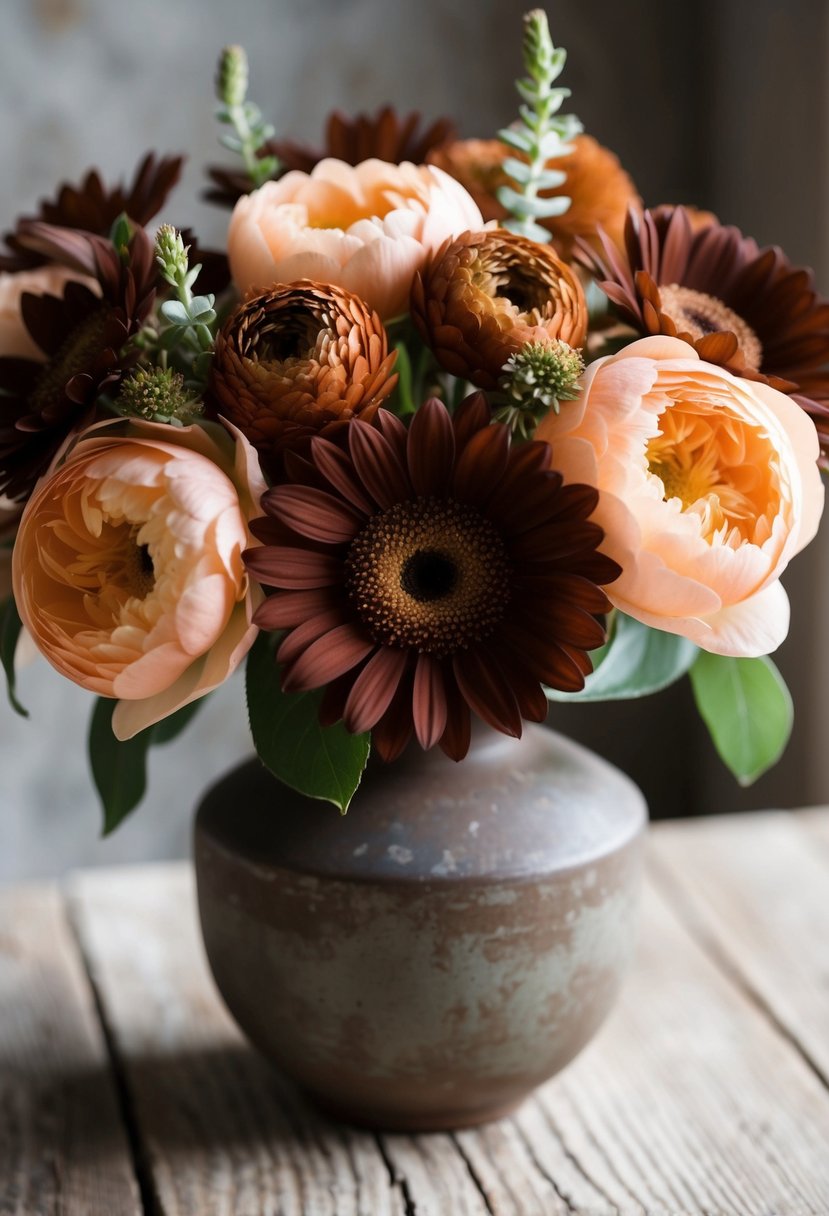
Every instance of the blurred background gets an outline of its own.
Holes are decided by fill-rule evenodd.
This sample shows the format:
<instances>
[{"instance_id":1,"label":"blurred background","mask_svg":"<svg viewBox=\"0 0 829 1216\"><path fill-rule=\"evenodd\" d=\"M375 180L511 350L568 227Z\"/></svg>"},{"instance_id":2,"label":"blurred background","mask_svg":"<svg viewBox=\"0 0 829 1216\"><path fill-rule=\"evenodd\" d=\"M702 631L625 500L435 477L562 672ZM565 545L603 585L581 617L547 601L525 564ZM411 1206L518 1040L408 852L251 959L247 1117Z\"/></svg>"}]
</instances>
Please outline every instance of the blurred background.
<instances>
[{"instance_id":1,"label":"blurred background","mask_svg":"<svg viewBox=\"0 0 829 1216\"><path fill-rule=\"evenodd\" d=\"M525 0L418 0L417 5L371 0L142 0L3 0L0 222L5 229L64 179L75 181L94 163L110 178L129 173L147 148L190 155L185 177L163 218L194 227L207 242L222 243L228 214L200 202L203 164L229 158L216 144L212 80L217 51L230 41L245 44L251 58L252 95L282 136L317 141L329 110L377 109L381 104L455 116L462 136L489 136L515 115L513 80L520 70L520 22ZM711 210L764 243L779 243L795 262L814 266L823 291L829 293L829 4L819 0L698 0L692 7L653 0L548 0L553 37L571 54L563 81L573 89L572 107L590 133L617 152L647 203L689 202ZM32 714L26 722L0 703L0 879L59 874L72 866L187 855L193 805L210 780L250 751L241 681L237 678L214 696L180 743L153 754L147 802L111 839L99 840L100 815L86 763L86 727L92 700L37 661L21 673L20 696ZM797 719L792 743L778 768L747 791L740 790L721 766L693 709L687 683L647 701L611 707L555 708L551 721L628 770L645 790L654 816L682 815L829 802L829 748L824 744L829 658L822 627L829 605L829 526L787 574L794 617L791 636L776 657L794 695Z\"/></svg>"}]
</instances>

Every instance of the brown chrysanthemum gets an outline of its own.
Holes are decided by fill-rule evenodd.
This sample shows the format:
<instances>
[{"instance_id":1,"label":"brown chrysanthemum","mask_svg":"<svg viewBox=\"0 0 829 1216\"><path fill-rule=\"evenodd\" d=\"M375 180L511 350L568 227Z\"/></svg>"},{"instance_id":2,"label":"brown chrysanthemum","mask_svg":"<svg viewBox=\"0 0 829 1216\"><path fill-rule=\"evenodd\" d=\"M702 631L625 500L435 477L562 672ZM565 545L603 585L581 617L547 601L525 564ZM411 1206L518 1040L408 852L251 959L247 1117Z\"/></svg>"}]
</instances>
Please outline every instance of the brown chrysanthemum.
<instances>
[{"instance_id":1,"label":"brown chrysanthemum","mask_svg":"<svg viewBox=\"0 0 829 1216\"><path fill-rule=\"evenodd\" d=\"M508 428L492 423L485 397L477 392L462 405L453 421L442 402L432 398L417 412L408 431L395 416L380 410L376 428L355 420L339 435L340 443L314 438L308 462L298 462L291 483L275 487L262 498L266 516L251 526L263 546L246 552L246 563L255 578L276 589L253 618L265 630L288 630L278 652L286 691L327 687L321 712L324 722L342 720L351 732L373 731L373 745L385 760L395 759L414 732L424 749L439 744L452 759L461 760L469 748L471 711L504 734L520 736L522 719L543 721L548 707L542 685L578 691L592 667L587 652L602 643L608 600L599 585L617 578L620 567L596 550L604 533L588 519L597 502L597 490L583 485L565 485L551 467L551 448L535 441L511 449Z\"/></svg>"},{"instance_id":2,"label":"brown chrysanthemum","mask_svg":"<svg viewBox=\"0 0 829 1216\"><path fill-rule=\"evenodd\" d=\"M581 134L572 139L572 152L547 161L546 169L566 172L566 180L562 185L541 191L542 198L566 195L572 200L569 208L561 215L539 220L551 232L554 246L563 258L570 260L575 240L580 237L597 244L600 227L621 247L626 216L630 206L639 207L641 202L633 182L615 155L589 135ZM506 156L517 154L498 140L461 140L438 148L429 154L429 161L455 177L472 195L486 220L504 221L508 214L497 198L498 187L511 183L502 167Z\"/></svg>"},{"instance_id":3,"label":"brown chrysanthemum","mask_svg":"<svg viewBox=\"0 0 829 1216\"><path fill-rule=\"evenodd\" d=\"M392 371L396 354L388 352L387 334L378 316L361 299L339 287L302 280L253 295L234 309L217 338L210 380L211 408L235 424L258 450L268 471L277 471L284 451L297 449L328 426L359 416L369 421L398 380Z\"/></svg>"},{"instance_id":4,"label":"brown chrysanthemum","mask_svg":"<svg viewBox=\"0 0 829 1216\"><path fill-rule=\"evenodd\" d=\"M641 334L665 334L678 337L694 346L702 358L747 378L763 381L794 397L813 417L821 440L822 464L829 465L829 303L816 293L812 271L794 267L779 248L762 248L734 227L725 227L712 218L701 224L683 207L663 207L628 216L625 232L625 256L621 256L610 239L604 238L601 256L582 242L578 256L614 303L623 319Z\"/></svg>"},{"instance_id":5,"label":"brown chrysanthemum","mask_svg":"<svg viewBox=\"0 0 829 1216\"><path fill-rule=\"evenodd\" d=\"M78 230L104 236L108 235L116 219L124 212L135 224L143 227L157 214L180 177L183 158L178 156L158 159L151 151L143 158L129 184L120 182L109 188L96 170L90 170L79 185L63 184L55 199L42 201L37 215L20 219L14 233L5 234L5 242L11 252L0 256L0 270L16 271L44 264L47 258L33 250L19 238L32 221L41 221L54 226Z\"/></svg>"},{"instance_id":6,"label":"brown chrysanthemum","mask_svg":"<svg viewBox=\"0 0 829 1216\"><path fill-rule=\"evenodd\" d=\"M577 349L583 346L587 330L587 310L583 290L577 276L550 247L500 229L465 234L444 244L413 284L411 302L412 315L423 338L445 370L488 390L496 389L506 361L529 342L542 343L556 338Z\"/></svg>"},{"instance_id":7,"label":"brown chrysanthemum","mask_svg":"<svg viewBox=\"0 0 829 1216\"><path fill-rule=\"evenodd\" d=\"M318 149L309 145L273 139L267 142L256 154L260 157L276 155L280 163L280 172L298 170L309 173L320 160L330 157L354 165L373 158L396 164L407 162L423 164L434 150L455 139L455 129L451 119L440 117L423 130L420 112L398 115L392 107L386 105L373 115L361 114L350 117L339 111L332 112L326 122L324 146ZM205 194L206 200L233 208L238 198L252 190L251 178L243 171L214 167L207 170L214 187Z\"/></svg>"},{"instance_id":8,"label":"brown chrysanthemum","mask_svg":"<svg viewBox=\"0 0 829 1216\"><path fill-rule=\"evenodd\" d=\"M48 261L61 263L98 281L99 294L80 282L68 281L61 296L23 294L22 318L43 359L0 357L0 494L18 503L25 500L68 436L91 420L98 394L119 379L128 360L123 347L148 316L154 300L157 276L152 243L142 228L137 228L128 245L124 262L111 242L97 236L34 222L20 228L21 241Z\"/></svg>"}]
</instances>

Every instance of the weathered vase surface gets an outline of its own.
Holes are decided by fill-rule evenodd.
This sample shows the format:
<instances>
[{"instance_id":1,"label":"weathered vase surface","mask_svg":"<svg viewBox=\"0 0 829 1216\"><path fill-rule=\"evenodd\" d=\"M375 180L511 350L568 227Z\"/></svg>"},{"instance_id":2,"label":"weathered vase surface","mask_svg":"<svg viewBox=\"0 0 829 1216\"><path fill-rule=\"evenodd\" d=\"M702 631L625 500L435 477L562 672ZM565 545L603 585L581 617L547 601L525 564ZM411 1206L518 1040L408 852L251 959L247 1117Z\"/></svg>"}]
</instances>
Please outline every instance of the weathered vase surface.
<instances>
[{"instance_id":1,"label":"weathered vase surface","mask_svg":"<svg viewBox=\"0 0 829 1216\"><path fill-rule=\"evenodd\" d=\"M642 796L629 779L590 752L546 729L531 727L520 741L481 731L467 760L457 766L438 753L410 752L394 766L371 765L347 815L281 787L256 760L239 767L210 790L197 816L195 851L200 910L207 953L219 990L242 1029L264 1054L335 1114L377 1128L424 1130L472 1125L503 1113L569 1062L593 1035L610 1008L632 949L646 810Z\"/></svg>"}]
</instances>

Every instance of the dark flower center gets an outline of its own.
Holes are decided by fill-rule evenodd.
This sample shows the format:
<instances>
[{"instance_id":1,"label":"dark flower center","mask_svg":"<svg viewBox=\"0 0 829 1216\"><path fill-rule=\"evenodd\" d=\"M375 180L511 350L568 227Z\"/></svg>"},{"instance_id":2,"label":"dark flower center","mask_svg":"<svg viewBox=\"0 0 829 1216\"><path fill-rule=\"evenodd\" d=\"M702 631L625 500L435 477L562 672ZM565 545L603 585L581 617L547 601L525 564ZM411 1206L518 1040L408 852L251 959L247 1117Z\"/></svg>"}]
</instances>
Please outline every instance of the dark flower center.
<instances>
[{"instance_id":1,"label":"dark flower center","mask_svg":"<svg viewBox=\"0 0 829 1216\"><path fill-rule=\"evenodd\" d=\"M327 318L316 315L309 309L296 306L291 309L278 309L268 314L253 330L250 343L243 353L249 359L263 363L281 364L294 360L303 361L312 358L323 336L331 327Z\"/></svg>"},{"instance_id":2,"label":"dark flower center","mask_svg":"<svg viewBox=\"0 0 829 1216\"><path fill-rule=\"evenodd\" d=\"M400 580L402 589L419 602L429 602L442 598L453 591L458 579L458 569L452 558L443 553L432 550L421 550L407 559L402 570Z\"/></svg>"},{"instance_id":3,"label":"dark flower center","mask_svg":"<svg viewBox=\"0 0 829 1216\"><path fill-rule=\"evenodd\" d=\"M380 644L414 650L443 658L482 641L492 633L502 619L510 599L510 569L505 543L492 523L472 507L447 499L422 498L400 503L373 517L352 542L346 561L348 595L360 619Z\"/></svg>"},{"instance_id":4,"label":"dark flower center","mask_svg":"<svg viewBox=\"0 0 829 1216\"><path fill-rule=\"evenodd\" d=\"M729 331L737 338L741 352L747 366L754 370L759 370L763 355L762 346L757 335L745 320L718 298L679 284L659 285L659 294L662 311L668 315L677 327L678 332L688 332L696 341L716 332Z\"/></svg>"},{"instance_id":5,"label":"dark flower center","mask_svg":"<svg viewBox=\"0 0 829 1216\"><path fill-rule=\"evenodd\" d=\"M64 397L65 386L75 376L90 369L96 358L102 351L102 344L111 312L108 305L99 305L92 310L71 332L58 351L43 367L37 376L29 400L31 411L41 416L51 407L58 406Z\"/></svg>"}]
</instances>

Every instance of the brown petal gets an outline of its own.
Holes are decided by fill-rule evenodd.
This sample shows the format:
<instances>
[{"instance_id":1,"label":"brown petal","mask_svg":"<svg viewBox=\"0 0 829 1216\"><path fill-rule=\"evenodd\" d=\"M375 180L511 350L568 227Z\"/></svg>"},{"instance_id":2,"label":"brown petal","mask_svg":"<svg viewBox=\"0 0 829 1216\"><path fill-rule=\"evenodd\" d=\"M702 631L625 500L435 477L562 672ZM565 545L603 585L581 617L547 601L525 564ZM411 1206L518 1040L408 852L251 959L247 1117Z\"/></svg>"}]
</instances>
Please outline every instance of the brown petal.
<instances>
[{"instance_id":1,"label":"brown petal","mask_svg":"<svg viewBox=\"0 0 829 1216\"><path fill-rule=\"evenodd\" d=\"M356 470L364 486L382 509L387 509L410 496L410 488L406 475L396 454L388 442L380 432L368 424L356 423L349 427L349 443L351 456Z\"/></svg>"},{"instance_id":2,"label":"brown petal","mask_svg":"<svg viewBox=\"0 0 829 1216\"><path fill-rule=\"evenodd\" d=\"M341 562L332 557L312 551L285 546L266 546L246 551L244 560L247 568L261 583L289 590L299 590L329 586L338 582L342 572Z\"/></svg>"},{"instance_id":3,"label":"brown petal","mask_svg":"<svg viewBox=\"0 0 829 1216\"><path fill-rule=\"evenodd\" d=\"M311 617L316 616L333 606L331 593L327 589L316 588L306 590L278 593L265 599L256 610L253 617L253 623L263 630L274 631L298 626Z\"/></svg>"},{"instance_id":4,"label":"brown petal","mask_svg":"<svg viewBox=\"0 0 829 1216\"><path fill-rule=\"evenodd\" d=\"M473 435L460 454L456 464L454 480L454 495L458 500L479 506L490 497L507 467L510 438L508 428L496 422Z\"/></svg>"},{"instance_id":5,"label":"brown petal","mask_svg":"<svg viewBox=\"0 0 829 1216\"><path fill-rule=\"evenodd\" d=\"M478 651L458 653L453 660L453 668L460 692L477 715L493 728L513 737L520 737L522 732L520 712L517 701L507 679L488 655L485 659Z\"/></svg>"},{"instance_id":6,"label":"brown petal","mask_svg":"<svg viewBox=\"0 0 829 1216\"><path fill-rule=\"evenodd\" d=\"M374 649L375 642L352 624L346 623L338 626L315 641L303 652L286 672L283 678L283 688L286 692L303 691L319 688L352 669Z\"/></svg>"},{"instance_id":7,"label":"brown petal","mask_svg":"<svg viewBox=\"0 0 829 1216\"><path fill-rule=\"evenodd\" d=\"M335 629L343 623L343 613L336 608L326 607L321 613L305 620L290 632L280 644L277 654L278 662L287 665L292 663L312 644Z\"/></svg>"},{"instance_id":8,"label":"brown petal","mask_svg":"<svg viewBox=\"0 0 829 1216\"><path fill-rule=\"evenodd\" d=\"M374 505L360 484L352 462L344 452L328 439L316 437L312 440L311 449L315 465L328 481L348 503L366 515L373 513Z\"/></svg>"},{"instance_id":9,"label":"brown petal","mask_svg":"<svg viewBox=\"0 0 829 1216\"><path fill-rule=\"evenodd\" d=\"M442 495L446 493L451 479L455 456L455 438L451 418L444 404L438 398L430 398L420 407L409 427L407 451L409 473L415 493L423 496Z\"/></svg>"},{"instance_id":10,"label":"brown petal","mask_svg":"<svg viewBox=\"0 0 829 1216\"><path fill-rule=\"evenodd\" d=\"M278 485L267 492L263 497L263 505L287 526L300 535L325 544L340 544L353 539L362 522L356 513L338 498L323 491L300 485Z\"/></svg>"},{"instance_id":11,"label":"brown petal","mask_svg":"<svg viewBox=\"0 0 829 1216\"><path fill-rule=\"evenodd\" d=\"M445 693L442 667L438 660L427 654L421 654L418 658L414 677L413 698L413 722L418 741L424 750L428 750L436 744L444 733L447 721L447 702Z\"/></svg>"},{"instance_id":12,"label":"brown petal","mask_svg":"<svg viewBox=\"0 0 829 1216\"><path fill-rule=\"evenodd\" d=\"M353 733L361 733L374 727L387 710L396 693L409 657L406 651L382 646L369 660L355 681L345 704L343 717L347 729Z\"/></svg>"},{"instance_id":13,"label":"brown petal","mask_svg":"<svg viewBox=\"0 0 829 1216\"><path fill-rule=\"evenodd\" d=\"M445 672L444 689L447 700L447 724L440 742L441 749L452 761L459 762L467 756L471 741L471 716L469 706L460 693L453 674L450 670Z\"/></svg>"}]
</instances>

